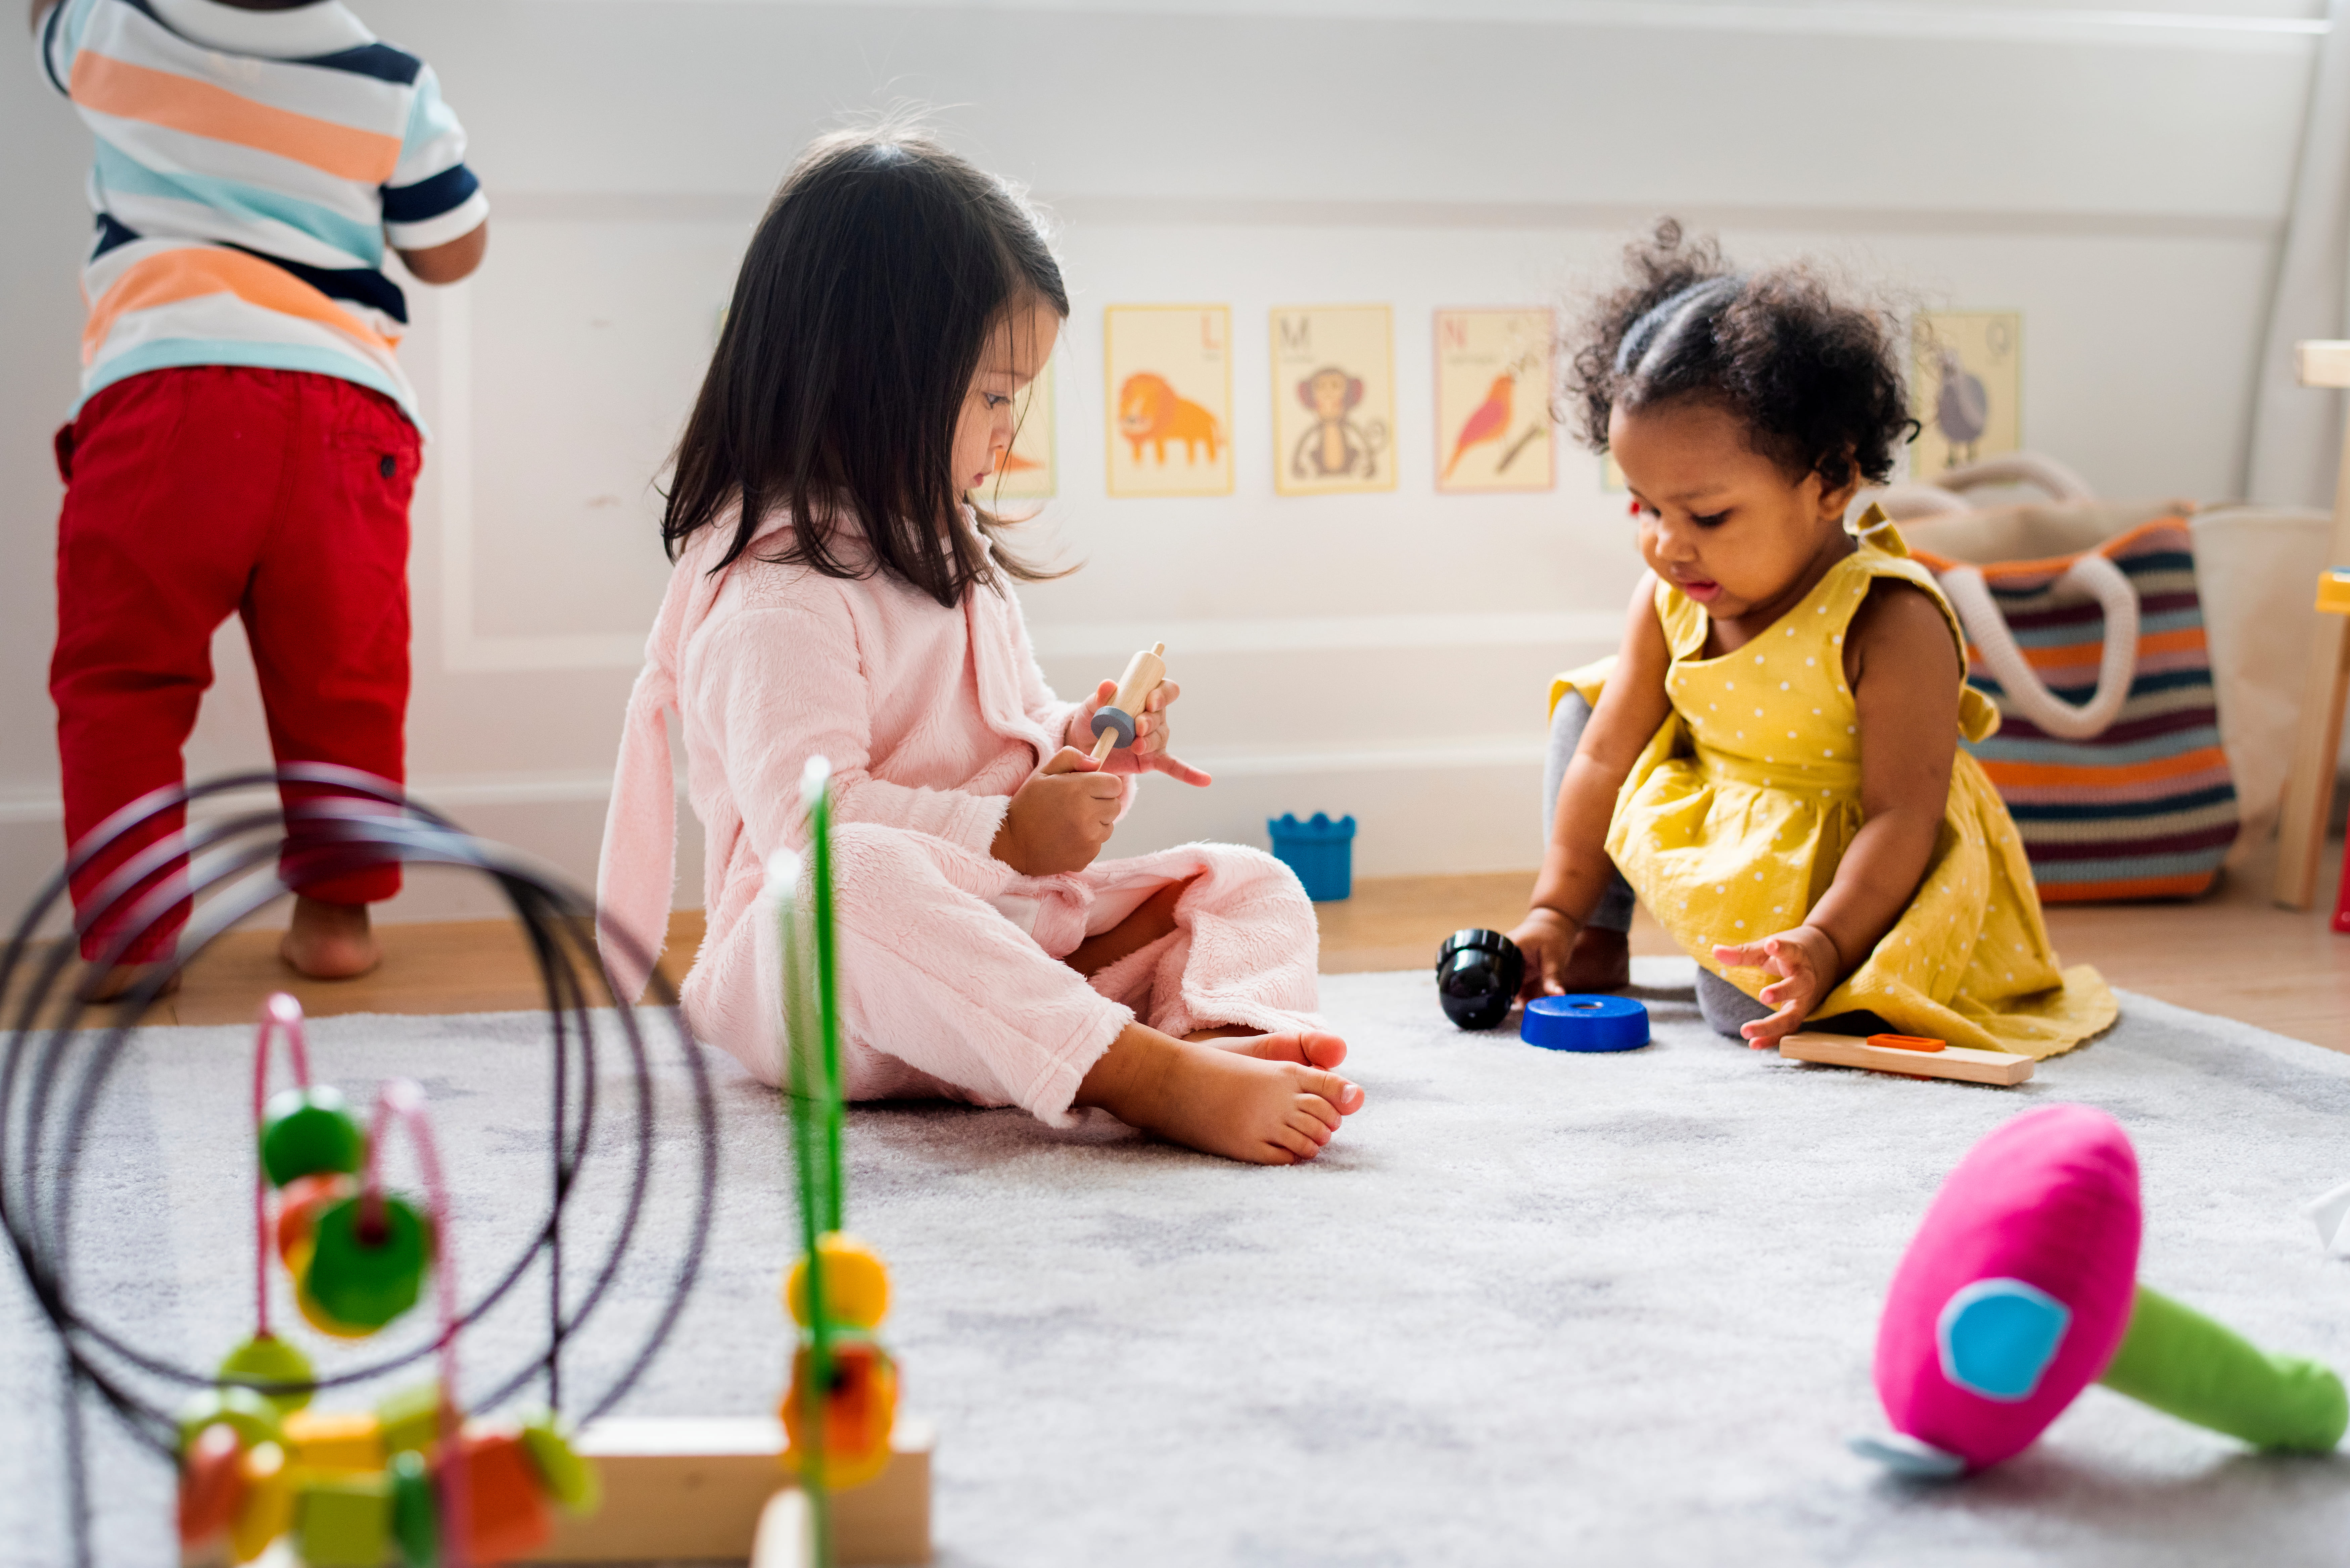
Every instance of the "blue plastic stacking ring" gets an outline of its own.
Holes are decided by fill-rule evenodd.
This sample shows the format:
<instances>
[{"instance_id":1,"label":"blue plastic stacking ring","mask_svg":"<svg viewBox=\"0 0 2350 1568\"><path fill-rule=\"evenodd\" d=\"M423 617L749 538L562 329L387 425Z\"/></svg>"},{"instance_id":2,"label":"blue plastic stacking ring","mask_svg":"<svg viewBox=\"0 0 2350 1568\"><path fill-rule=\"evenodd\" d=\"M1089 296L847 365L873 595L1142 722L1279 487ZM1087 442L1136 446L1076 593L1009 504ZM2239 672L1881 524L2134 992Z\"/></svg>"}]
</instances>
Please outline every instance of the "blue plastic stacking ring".
<instances>
[{"instance_id":1,"label":"blue plastic stacking ring","mask_svg":"<svg viewBox=\"0 0 2350 1568\"><path fill-rule=\"evenodd\" d=\"M1596 994L1539 997L1525 1004L1520 1036L1526 1043L1549 1050L1596 1053L1632 1050L1650 1043L1649 1018L1641 1002L1618 996Z\"/></svg>"}]
</instances>

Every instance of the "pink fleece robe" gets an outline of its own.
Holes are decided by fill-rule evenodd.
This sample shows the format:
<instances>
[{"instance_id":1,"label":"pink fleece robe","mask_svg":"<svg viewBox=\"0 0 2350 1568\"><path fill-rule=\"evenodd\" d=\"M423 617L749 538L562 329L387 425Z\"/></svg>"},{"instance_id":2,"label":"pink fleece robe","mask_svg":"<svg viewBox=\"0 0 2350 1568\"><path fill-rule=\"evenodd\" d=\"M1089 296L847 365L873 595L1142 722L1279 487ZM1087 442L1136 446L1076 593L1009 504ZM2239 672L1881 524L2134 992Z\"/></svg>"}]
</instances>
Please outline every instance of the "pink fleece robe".
<instances>
[{"instance_id":1,"label":"pink fleece robe","mask_svg":"<svg viewBox=\"0 0 2350 1568\"><path fill-rule=\"evenodd\" d=\"M764 973L759 897L769 856L804 843L799 780L810 756L830 761L847 1094L856 1099L923 1096L1020 1107L1063 1125L1081 1078L1133 1019L1172 1034L1227 1024L1272 1032L1316 1025L1315 917L1294 874L1263 851L1200 843L1051 877L1024 877L989 854L1014 793L1060 746L1076 705L1055 699L1036 666L1015 597L983 586L952 609L885 574L850 581L775 562L790 524L779 517L725 570L710 572L732 535L731 518L698 532L681 553L629 702L598 872L603 956L622 995L639 995L664 939L675 874L675 811L665 711L680 716L691 803L705 829L705 938L681 991L690 1025L770 1084L782 1070L773 981ZM1177 931L1087 980L1059 961L1088 935L1110 929L1166 881L1191 877L1175 909ZM1130 759L1119 753L1124 812L1136 786Z\"/></svg>"}]
</instances>

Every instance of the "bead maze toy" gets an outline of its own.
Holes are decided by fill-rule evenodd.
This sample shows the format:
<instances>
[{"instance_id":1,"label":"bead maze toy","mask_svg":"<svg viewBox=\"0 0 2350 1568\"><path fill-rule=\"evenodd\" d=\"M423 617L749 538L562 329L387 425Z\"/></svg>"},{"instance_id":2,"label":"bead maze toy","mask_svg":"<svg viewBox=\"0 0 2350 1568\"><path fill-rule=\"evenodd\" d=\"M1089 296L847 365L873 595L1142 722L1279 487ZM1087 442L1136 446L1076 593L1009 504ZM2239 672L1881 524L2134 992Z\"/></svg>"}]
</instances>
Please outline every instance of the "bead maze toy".
<instances>
[{"instance_id":1,"label":"bead maze toy","mask_svg":"<svg viewBox=\"0 0 2350 1568\"><path fill-rule=\"evenodd\" d=\"M1105 762L1113 750L1131 747L1137 737L1137 720L1145 711L1148 700L1165 678L1164 641L1133 655L1120 680L1114 701L1097 709L1090 722L1096 741L1091 755L1096 763Z\"/></svg>"},{"instance_id":2,"label":"bead maze toy","mask_svg":"<svg viewBox=\"0 0 2350 1568\"><path fill-rule=\"evenodd\" d=\"M1945 1180L1895 1274L1878 1333L1874 1378L1894 1436L1855 1438L1855 1450L1908 1475L1947 1479L1996 1464L2022 1450L2094 1380L2172 1415L2267 1449L2326 1453L2341 1442L2350 1413L2340 1377L2311 1360L2263 1354L2226 1328L2136 1281L2142 1220L2137 1158L2124 1130L2109 1115L2085 1106L2054 1106L2022 1113L1979 1141Z\"/></svg>"},{"instance_id":3,"label":"bead maze toy","mask_svg":"<svg viewBox=\"0 0 2350 1568\"><path fill-rule=\"evenodd\" d=\"M657 1355L693 1286L712 1215L717 1149L712 1085L665 983L656 973L655 1007L617 1007L598 954L594 905L509 850L475 839L380 779L320 763L156 791L94 829L31 903L0 960L0 989L15 1010L0 1068L0 1222L62 1355L66 1529L80 1568L92 1561L86 1409L95 1398L179 1474L178 1533L187 1561L307 1563L317 1568L498 1563L532 1558L554 1543L559 1516L593 1512L599 1481L586 1433L632 1388ZM265 1006L255 1049L254 1331L215 1366L190 1366L145 1346L76 1293L71 1265L73 1197L94 1113L140 1023L174 973L225 931L287 892L278 867L296 844L309 874L330 876L392 862L470 868L494 879L529 936L546 984L553 1048L547 1054L549 1205L516 1257L477 1276L490 1282L473 1302L460 1300L445 1167L424 1092L402 1079L379 1085L366 1126L341 1093L315 1076L298 1003L276 995ZM690 1085L691 1123L675 1129L689 1203L684 1222L662 1240L675 1264L633 1340L598 1345L606 1374L584 1390L575 1352L598 1327L625 1256L656 1243L640 1220L655 1163L651 1081L657 1057L674 1057ZM35 940L74 876L162 826L93 891L87 928L112 932L97 963L111 968L144 937L186 911L175 961L146 970L103 1028L80 1028L88 1006L66 980L75 944ZM516 1365L459 1372L465 1331L543 1274L546 1337ZM357 1345L422 1302L429 1284L436 1324L431 1338L320 1374L276 1312L280 1298L321 1337ZM621 1163L625 1194L602 1248L577 1243L567 1209L600 1149ZM421 1200L390 1189L382 1157L395 1131L407 1136L425 1190ZM348 1394L397 1379L429 1356L438 1376L350 1405ZM220 797L274 785L286 804L254 811ZM272 1041L283 1039L293 1083L268 1094ZM191 803L229 806L213 819L178 826ZM629 1087L613 1137L615 1085ZM494 1416L527 1393L535 1409Z\"/></svg>"}]
</instances>

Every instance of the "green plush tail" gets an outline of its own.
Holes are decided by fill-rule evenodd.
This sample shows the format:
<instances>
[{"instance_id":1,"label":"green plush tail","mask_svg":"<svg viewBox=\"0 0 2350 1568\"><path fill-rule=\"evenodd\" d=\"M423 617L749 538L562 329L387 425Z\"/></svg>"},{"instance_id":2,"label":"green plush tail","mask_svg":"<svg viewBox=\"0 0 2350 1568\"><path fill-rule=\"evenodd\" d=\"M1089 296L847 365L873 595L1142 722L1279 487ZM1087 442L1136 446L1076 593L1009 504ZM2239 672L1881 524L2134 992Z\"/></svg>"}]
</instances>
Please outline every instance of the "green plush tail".
<instances>
[{"instance_id":1,"label":"green plush tail","mask_svg":"<svg viewBox=\"0 0 2350 1568\"><path fill-rule=\"evenodd\" d=\"M2180 1418L2235 1437L2260 1449L2326 1451L2336 1448L2350 1423L2350 1402L2341 1380L2330 1368L2303 1358L2265 1354L2226 1327L2140 1283L2123 1345L2099 1380L2107 1386Z\"/></svg>"}]
</instances>

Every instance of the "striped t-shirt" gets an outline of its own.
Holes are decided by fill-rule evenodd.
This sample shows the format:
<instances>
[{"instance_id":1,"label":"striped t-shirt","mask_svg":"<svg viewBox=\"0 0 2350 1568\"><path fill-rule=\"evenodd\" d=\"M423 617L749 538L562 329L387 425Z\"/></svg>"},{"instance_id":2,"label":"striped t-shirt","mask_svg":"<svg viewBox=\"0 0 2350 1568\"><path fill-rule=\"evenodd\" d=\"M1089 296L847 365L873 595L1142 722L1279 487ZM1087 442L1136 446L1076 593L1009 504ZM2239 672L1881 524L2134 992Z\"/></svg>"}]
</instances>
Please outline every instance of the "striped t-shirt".
<instances>
[{"instance_id":1,"label":"striped t-shirt","mask_svg":"<svg viewBox=\"0 0 2350 1568\"><path fill-rule=\"evenodd\" d=\"M416 421L415 400L394 353L407 322L403 292L380 271L387 245L413 252L464 236L486 218L487 203L463 158L464 134L423 62L377 39L337 0L266 13L202 0L60 0L43 20L38 39L47 78L71 99L97 139L88 190L98 228L82 277L87 307L80 401L122 378L172 366L242 365L317 372L346 379L391 396Z\"/></svg>"}]
</instances>

